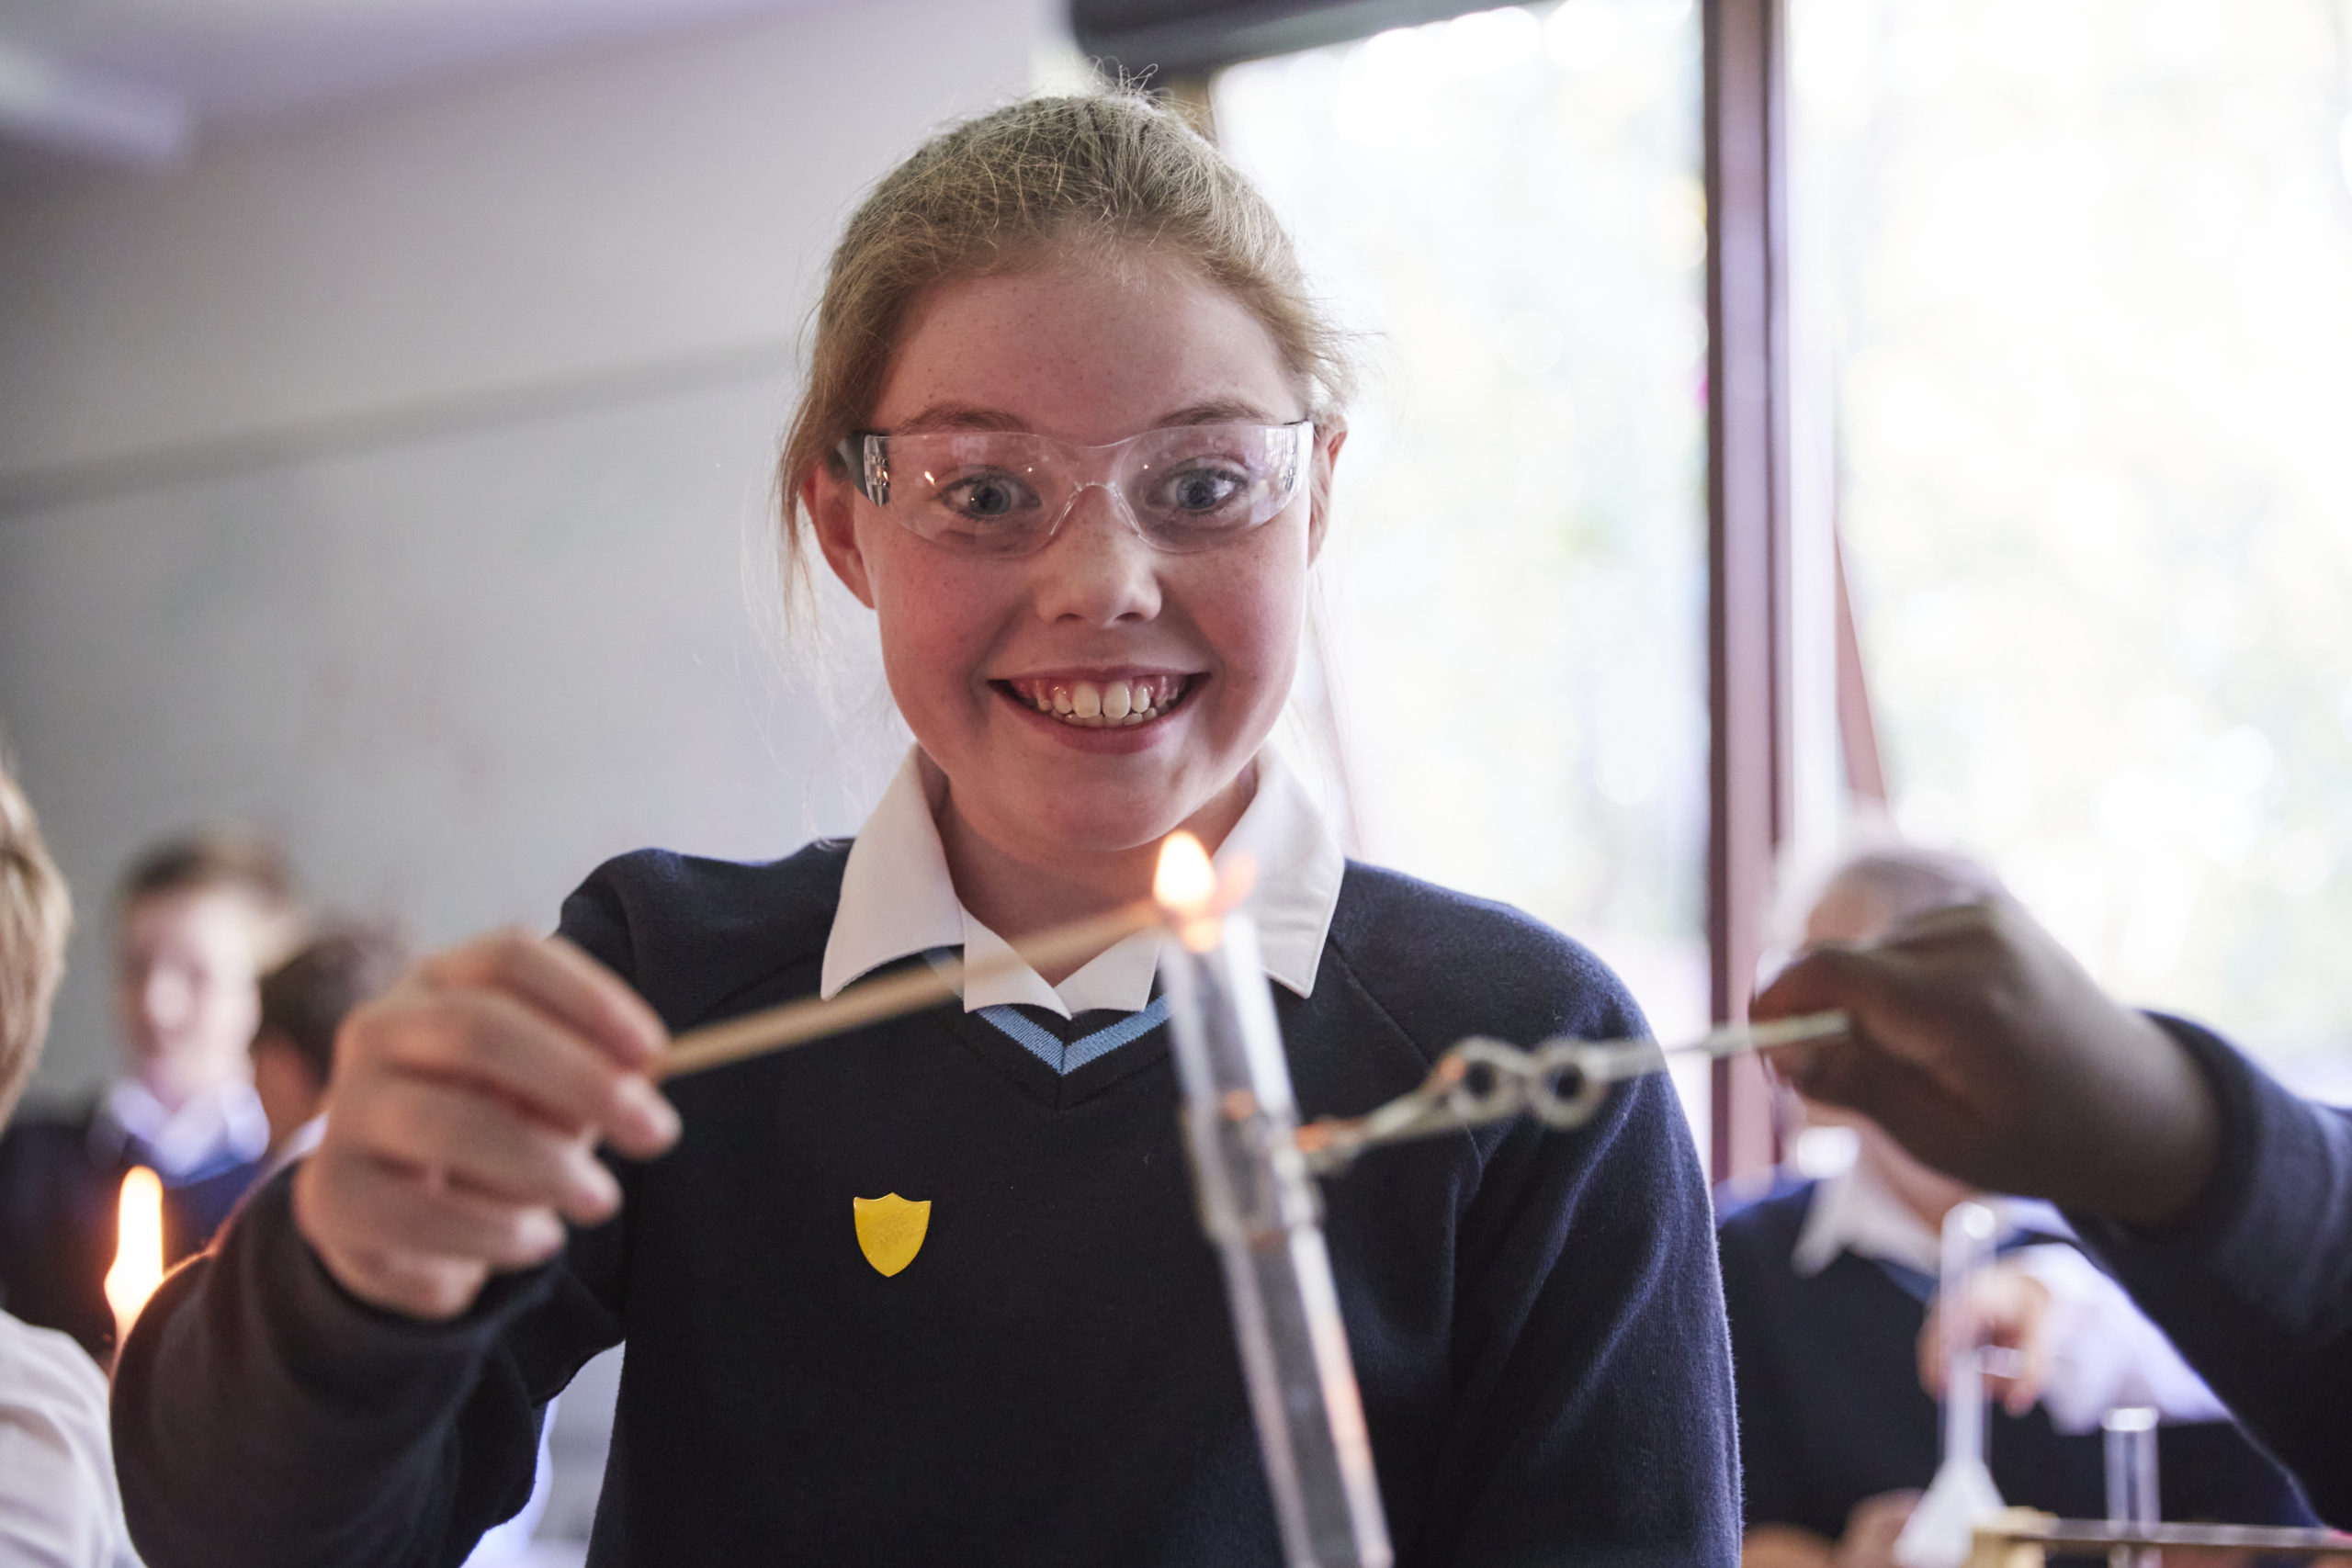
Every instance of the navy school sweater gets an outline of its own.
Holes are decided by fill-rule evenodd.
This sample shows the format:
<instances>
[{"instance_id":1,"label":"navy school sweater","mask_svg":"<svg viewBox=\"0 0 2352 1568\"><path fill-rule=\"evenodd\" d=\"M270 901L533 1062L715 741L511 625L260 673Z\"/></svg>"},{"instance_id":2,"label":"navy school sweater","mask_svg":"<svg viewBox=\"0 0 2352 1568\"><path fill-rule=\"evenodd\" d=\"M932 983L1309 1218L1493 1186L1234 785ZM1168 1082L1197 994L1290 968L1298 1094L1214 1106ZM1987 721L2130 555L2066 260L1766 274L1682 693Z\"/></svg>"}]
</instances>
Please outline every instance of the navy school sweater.
<instances>
[{"instance_id":1,"label":"navy school sweater","mask_svg":"<svg viewBox=\"0 0 2352 1568\"><path fill-rule=\"evenodd\" d=\"M1920 1385L1916 1350L1933 1280L1908 1280L1881 1263L1845 1252L1811 1278L1797 1274L1791 1258L1818 1186L1809 1181L1728 1213L1720 1226L1723 1273L1736 1371L1747 1526L1793 1525L1836 1540L1855 1505L1879 1493L1927 1487L1939 1462L1939 1407ZM2159 1431L2159 1485L2165 1519L2305 1526L2314 1522L2289 1477L2225 1421L2164 1426ZM2061 1435L2039 1406L2019 1419L1994 1405L1988 1424L1988 1463L2004 1501L2079 1519L2106 1517L2102 1435Z\"/></svg>"},{"instance_id":2,"label":"navy school sweater","mask_svg":"<svg viewBox=\"0 0 2352 1568\"><path fill-rule=\"evenodd\" d=\"M1061 1076L1000 1030L950 1007L673 1083L684 1136L659 1161L619 1165L624 1207L547 1268L501 1280L456 1324L425 1325L366 1308L335 1287L294 1231L283 1179L264 1190L216 1250L169 1279L134 1331L115 1390L117 1452L132 1532L151 1568L450 1564L529 1492L536 1411L595 1351L628 1341L592 1563L1279 1563L1279 1547L1213 1251L1198 1231L1163 1026ZM1737 1556L1736 1442L1708 1199L1672 1089L1654 1077L1621 1089L1587 1128L1559 1135L1525 1120L1375 1153L1325 1188L1331 1256L1401 1564L1735 1563ZM1582 948L1520 915L1372 869L1350 866L1311 999L1275 993L1303 1113L1357 1113L1413 1086L1456 1037L1638 1033L1642 1021L1619 983ZM847 852L832 843L760 867L643 853L607 863L566 904L561 930L636 985L675 1031L813 992ZM893 1194L932 1204L922 1247L888 1278L860 1251L852 1200Z\"/></svg>"},{"instance_id":3,"label":"navy school sweater","mask_svg":"<svg viewBox=\"0 0 2352 1568\"><path fill-rule=\"evenodd\" d=\"M68 1333L103 1365L114 1354L115 1321L103 1287L118 1246L119 1201L122 1179L133 1166L157 1164L138 1141L100 1124L102 1111L94 1104L76 1117L17 1120L0 1138L0 1308L30 1324ZM264 1171L266 1161L223 1157L164 1189L164 1258L175 1264L204 1247Z\"/></svg>"},{"instance_id":4,"label":"navy school sweater","mask_svg":"<svg viewBox=\"0 0 2352 1568\"><path fill-rule=\"evenodd\" d=\"M2190 1213L2160 1233L2137 1232L2083 1213L2068 1215L2090 1251L2106 1265L2241 1423L2295 1474L2320 1517L2339 1529L2352 1529L2352 1111L2305 1101L2274 1080L2219 1037L2187 1021L2156 1018L2190 1052L2214 1088L2220 1111L2221 1150L2216 1175Z\"/></svg>"}]
</instances>

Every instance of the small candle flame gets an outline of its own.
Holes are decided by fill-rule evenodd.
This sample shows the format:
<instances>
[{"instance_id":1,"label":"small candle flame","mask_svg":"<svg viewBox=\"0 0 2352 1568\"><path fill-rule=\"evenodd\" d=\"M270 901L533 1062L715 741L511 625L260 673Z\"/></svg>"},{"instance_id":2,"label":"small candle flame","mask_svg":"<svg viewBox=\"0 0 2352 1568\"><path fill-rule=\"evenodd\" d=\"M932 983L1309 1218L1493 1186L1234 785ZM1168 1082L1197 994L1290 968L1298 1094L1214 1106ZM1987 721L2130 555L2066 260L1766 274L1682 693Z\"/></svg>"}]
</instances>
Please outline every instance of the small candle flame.
<instances>
[{"instance_id":1,"label":"small candle flame","mask_svg":"<svg viewBox=\"0 0 2352 1568\"><path fill-rule=\"evenodd\" d=\"M117 1319L119 1345L162 1278L164 1268L162 1185L154 1170L137 1166L125 1175L119 1193L118 1255L104 1281L104 1291Z\"/></svg>"},{"instance_id":2,"label":"small candle flame","mask_svg":"<svg viewBox=\"0 0 2352 1568\"><path fill-rule=\"evenodd\" d=\"M1216 892L1216 875L1201 840L1188 831L1179 829L1164 840L1154 881L1154 898L1164 908L1178 914L1196 914L1204 911Z\"/></svg>"}]
</instances>

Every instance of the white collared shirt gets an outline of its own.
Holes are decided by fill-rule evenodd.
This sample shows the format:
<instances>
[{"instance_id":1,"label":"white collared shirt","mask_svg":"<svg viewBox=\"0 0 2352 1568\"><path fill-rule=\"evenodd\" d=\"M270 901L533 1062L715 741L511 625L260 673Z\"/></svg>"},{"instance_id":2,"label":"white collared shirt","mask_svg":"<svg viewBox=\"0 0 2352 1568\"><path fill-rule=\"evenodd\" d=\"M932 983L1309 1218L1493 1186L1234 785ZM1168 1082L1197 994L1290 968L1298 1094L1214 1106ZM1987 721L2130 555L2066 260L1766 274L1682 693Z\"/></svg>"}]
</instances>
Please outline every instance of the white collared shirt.
<instances>
[{"instance_id":1,"label":"white collared shirt","mask_svg":"<svg viewBox=\"0 0 2352 1568\"><path fill-rule=\"evenodd\" d=\"M2152 1406L2166 1419L2184 1422L2226 1419L2228 1413L2156 1326L2141 1314L2120 1285L2071 1245L2024 1246L2006 1258L2050 1291L2050 1366L2039 1401L2058 1431L2072 1435L2095 1430L2109 1409L2132 1405ZM1818 1182L1791 1258L1800 1277L1815 1277L1843 1253L1892 1263L1937 1278L1940 1271L1940 1237L1895 1196L1865 1158ZM2064 1238L2074 1234L2053 1207L2035 1200L1990 1196L1982 1200L1999 1215L2005 1235L2025 1229Z\"/></svg>"},{"instance_id":2,"label":"white collared shirt","mask_svg":"<svg viewBox=\"0 0 2352 1568\"><path fill-rule=\"evenodd\" d=\"M1869 1259L1889 1261L1936 1279L1940 1273L1940 1236L1888 1188L1867 1159L1858 1159L1847 1168L1818 1181L1791 1259L1800 1277L1815 1276L1845 1251ZM2027 1229L2063 1238L2075 1234L2052 1206L2036 1200L1987 1196L1977 1200L1995 1211L2005 1235Z\"/></svg>"},{"instance_id":3,"label":"white collared shirt","mask_svg":"<svg viewBox=\"0 0 2352 1568\"><path fill-rule=\"evenodd\" d=\"M233 1079L198 1092L175 1109L165 1106L141 1081L128 1077L112 1085L102 1105L102 1121L140 1141L162 1179L174 1183L231 1156L237 1164L257 1159L266 1148L270 1131L258 1094L249 1083Z\"/></svg>"},{"instance_id":4,"label":"white collared shirt","mask_svg":"<svg viewBox=\"0 0 2352 1568\"><path fill-rule=\"evenodd\" d=\"M322 1110L289 1133L283 1145L272 1153L267 1166L254 1185L257 1189L297 1161L315 1150L322 1141L326 1120L326 1112Z\"/></svg>"},{"instance_id":5,"label":"white collared shirt","mask_svg":"<svg viewBox=\"0 0 2352 1568\"><path fill-rule=\"evenodd\" d=\"M0 1312L0 1562L68 1568L138 1568L123 1516L110 1450L107 1380L82 1348L61 1332L33 1327Z\"/></svg>"},{"instance_id":6,"label":"white collared shirt","mask_svg":"<svg viewBox=\"0 0 2352 1568\"><path fill-rule=\"evenodd\" d=\"M946 784L918 749L911 750L852 846L821 969L820 996L830 998L862 976L896 960L940 948L959 948L971 962L1008 956L1009 943L965 909L955 891L935 820ZM1311 995L1344 872L1344 856L1301 783L1270 748L1257 758L1254 796L1215 857L1221 863L1246 853L1258 867L1250 908L1259 926L1262 961L1268 976L1302 998ZM1066 1017L1096 1008L1132 1012L1147 1007L1159 956L1160 932L1149 930L1125 938L1054 987L1022 963L969 985L963 998L967 1012L1005 1003L1027 1003Z\"/></svg>"}]
</instances>

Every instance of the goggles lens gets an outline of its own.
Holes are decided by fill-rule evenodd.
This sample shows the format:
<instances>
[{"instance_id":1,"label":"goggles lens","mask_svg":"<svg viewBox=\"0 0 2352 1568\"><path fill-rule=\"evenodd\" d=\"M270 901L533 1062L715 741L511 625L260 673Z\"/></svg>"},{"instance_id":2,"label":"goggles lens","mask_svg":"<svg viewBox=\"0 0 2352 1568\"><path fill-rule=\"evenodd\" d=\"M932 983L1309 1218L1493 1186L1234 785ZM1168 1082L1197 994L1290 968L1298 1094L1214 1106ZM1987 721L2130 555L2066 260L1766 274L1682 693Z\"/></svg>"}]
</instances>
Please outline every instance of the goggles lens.
<instances>
[{"instance_id":1,"label":"goggles lens","mask_svg":"<svg viewBox=\"0 0 2352 1568\"><path fill-rule=\"evenodd\" d=\"M1115 494L1136 531L1159 549L1182 553L1215 547L1270 521L1290 504L1303 486L1314 434L1311 421L1283 424L1230 422L1158 428L1104 446L1077 446L1027 432L957 431L854 434L839 449L860 491L919 536L969 554L1012 556L1040 549L1056 533L1084 489L1099 485Z\"/></svg>"}]
</instances>

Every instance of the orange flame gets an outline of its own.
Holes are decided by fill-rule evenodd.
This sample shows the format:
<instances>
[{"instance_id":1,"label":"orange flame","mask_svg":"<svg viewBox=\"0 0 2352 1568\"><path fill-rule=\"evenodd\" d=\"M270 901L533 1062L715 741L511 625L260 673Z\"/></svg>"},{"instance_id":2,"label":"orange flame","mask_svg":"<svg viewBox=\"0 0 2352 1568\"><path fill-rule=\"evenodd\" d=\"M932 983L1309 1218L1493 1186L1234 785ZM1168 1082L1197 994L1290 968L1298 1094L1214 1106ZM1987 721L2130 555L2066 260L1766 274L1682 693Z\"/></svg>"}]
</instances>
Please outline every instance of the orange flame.
<instances>
[{"instance_id":1,"label":"orange flame","mask_svg":"<svg viewBox=\"0 0 2352 1568\"><path fill-rule=\"evenodd\" d=\"M1221 874L1196 837L1179 829L1165 840L1154 878L1154 897L1169 918L1180 941L1192 952L1206 953L1223 942L1223 919L1245 902L1255 882L1255 863L1247 854L1231 854Z\"/></svg>"},{"instance_id":2,"label":"orange flame","mask_svg":"<svg viewBox=\"0 0 2352 1568\"><path fill-rule=\"evenodd\" d=\"M1198 915L1204 913L1216 890L1216 876L1209 858L1199 840L1187 830L1176 830L1164 840L1154 879L1154 899L1164 908L1176 915Z\"/></svg>"},{"instance_id":3,"label":"orange flame","mask_svg":"<svg viewBox=\"0 0 2352 1568\"><path fill-rule=\"evenodd\" d=\"M104 1291L116 1316L119 1345L162 1279L164 1269L162 1185L154 1170L137 1166L125 1174L120 1191L117 1258L104 1280Z\"/></svg>"}]
</instances>

